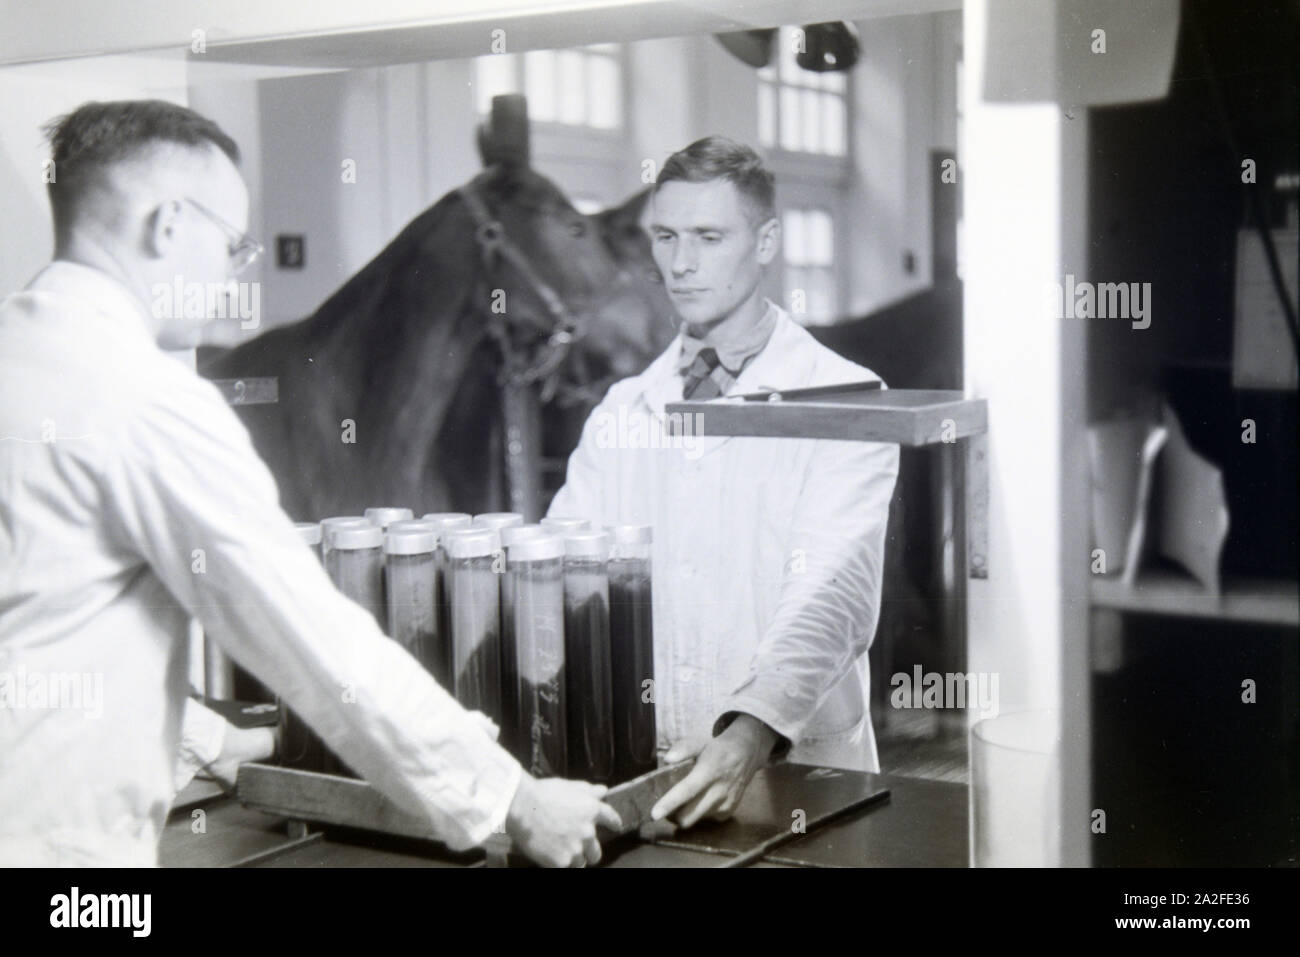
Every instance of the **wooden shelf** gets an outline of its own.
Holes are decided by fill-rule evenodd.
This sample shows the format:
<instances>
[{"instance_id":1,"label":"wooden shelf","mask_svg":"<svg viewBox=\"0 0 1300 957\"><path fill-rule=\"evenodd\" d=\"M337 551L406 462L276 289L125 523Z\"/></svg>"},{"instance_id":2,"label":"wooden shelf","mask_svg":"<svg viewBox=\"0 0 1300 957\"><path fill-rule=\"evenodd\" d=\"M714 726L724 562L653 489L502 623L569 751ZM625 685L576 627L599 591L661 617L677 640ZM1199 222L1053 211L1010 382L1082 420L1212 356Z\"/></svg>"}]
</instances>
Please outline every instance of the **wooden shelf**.
<instances>
[{"instance_id":1,"label":"wooden shelf","mask_svg":"<svg viewBox=\"0 0 1300 957\"><path fill-rule=\"evenodd\" d=\"M845 391L826 391L819 395L773 401L750 401L733 397L703 401L684 401L666 404L667 413L697 414L704 436L788 437L889 442L913 448L955 441L987 431L987 404L985 399L966 399L961 391L931 390L860 390L846 384Z\"/></svg>"},{"instance_id":2,"label":"wooden shelf","mask_svg":"<svg viewBox=\"0 0 1300 957\"><path fill-rule=\"evenodd\" d=\"M1295 627L1300 625L1300 587L1295 580L1275 579L1227 579L1220 597L1211 596L1195 579L1170 571L1142 573L1132 588L1117 578L1092 577L1090 592L1092 605L1136 613L1186 617L1195 617L1226 621Z\"/></svg>"}]
</instances>

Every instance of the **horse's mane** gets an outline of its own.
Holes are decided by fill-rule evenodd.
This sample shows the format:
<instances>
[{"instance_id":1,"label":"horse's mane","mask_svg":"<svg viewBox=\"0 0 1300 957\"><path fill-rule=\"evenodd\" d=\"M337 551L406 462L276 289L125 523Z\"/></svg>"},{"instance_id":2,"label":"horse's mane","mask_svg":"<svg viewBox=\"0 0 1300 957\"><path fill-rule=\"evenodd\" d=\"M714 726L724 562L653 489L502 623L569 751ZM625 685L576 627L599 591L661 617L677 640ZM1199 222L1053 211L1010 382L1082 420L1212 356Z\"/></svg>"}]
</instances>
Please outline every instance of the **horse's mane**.
<instances>
[{"instance_id":1,"label":"horse's mane","mask_svg":"<svg viewBox=\"0 0 1300 957\"><path fill-rule=\"evenodd\" d=\"M312 315L300 321L303 331L309 339L317 341L330 340L341 326L355 322L356 317L373 315L380 309L383 300L391 291L391 275L403 269L416 268L413 263L421 241L448 213L450 208L460 201L453 190L442 197L433 205L416 216L371 260L324 301Z\"/></svg>"}]
</instances>

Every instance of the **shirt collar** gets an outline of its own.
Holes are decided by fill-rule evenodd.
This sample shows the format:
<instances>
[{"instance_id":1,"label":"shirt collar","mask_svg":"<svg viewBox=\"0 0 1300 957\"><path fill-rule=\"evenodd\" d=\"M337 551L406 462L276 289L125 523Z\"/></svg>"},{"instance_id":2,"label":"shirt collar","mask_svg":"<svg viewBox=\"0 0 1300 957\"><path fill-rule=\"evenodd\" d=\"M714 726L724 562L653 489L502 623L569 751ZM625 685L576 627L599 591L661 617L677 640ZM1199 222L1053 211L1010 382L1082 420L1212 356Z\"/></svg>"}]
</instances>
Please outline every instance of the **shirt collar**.
<instances>
[{"instance_id":1,"label":"shirt collar","mask_svg":"<svg viewBox=\"0 0 1300 957\"><path fill-rule=\"evenodd\" d=\"M768 300L773 316L774 328L766 344L747 365L727 394L731 395L771 388L789 387L808 373L806 351L801 348L808 337L806 332L777 305ZM681 333L637 379L637 385L633 395L656 412L662 412L666 403L680 401L682 397L683 380L676 367L681 347Z\"/></svg>"},{"instance_id":2,"label":"shirt collar","mask_svg":"<svg viewBox=\"0 0 1300 957\"><path fill-rule=\"evenodd\" d=\"M136 328L153 340L149 316L143 303L119 281L101 270L78 263L64 260L55 260L40 271L27 285L26 291L47 293L79 299L91 305L100 313L125 326Z\"/></svg>"},{"instance_id":3,"label":"shirt collar","mask_svg":"<svg viewBox=\"0 0 1300 957\"><path fill-rule=\"evenodd\" d=\"M688 369L701 349L711 347L715 350L723 367L734 375L739 373L751 359L764 349L776 326L778 314L777 307L770 300L764 299L766 309L757 323L747 326L725 322L710 330L702 337L694 336L687 325L683 325L680 337L681 344L677 367L679 371Z\"/></svg>"}]
</instances>

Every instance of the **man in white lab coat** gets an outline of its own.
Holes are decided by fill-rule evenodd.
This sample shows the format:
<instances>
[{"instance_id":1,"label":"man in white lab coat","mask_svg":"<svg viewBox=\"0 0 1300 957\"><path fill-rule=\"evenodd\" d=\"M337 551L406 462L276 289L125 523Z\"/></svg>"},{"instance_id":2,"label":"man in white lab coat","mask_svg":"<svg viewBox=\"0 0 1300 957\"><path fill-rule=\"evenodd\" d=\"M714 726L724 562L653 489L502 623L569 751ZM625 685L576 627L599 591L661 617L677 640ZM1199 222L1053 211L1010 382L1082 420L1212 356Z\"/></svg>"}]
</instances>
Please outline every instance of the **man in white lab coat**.
<instances>
[{"instance_id":1,"label":"man in white lab coat","mask_svg":"<svg viewBox=\"0 0 1300 957\"><path fill-rule=\"evenodd\" d=\"M534 781L494 740L486 718L466 711L359 606L337 591L280 506L274 481L217 389L161 350L193 348L206 315L188 306L251 261L261 247L247 237L248 195L237 168L238 148L216 125L187 109L153 100L85 104L52 127L55 261L0 306L0 865L153 865L175 783L187 686L188 622L192 615L231 657L283 697L343 760L452 847L469 848L502 829L540 863L580 866L601 857L594 826L619 823L597 786L560 780ZM167 305L178 283L187 301Z\"/></svg>"},{"instance_id":2,"label":"man in white lab coat","mask_svg":"<svg viewBox=\"0 0 1300 957\"><path fill-rule=\"evenodd\" d=\"M755 771L776 754L804 763L871 771L880 770L870 718L867 655L878 618L886 522L898 464L897 445L855 441L685 436L675 441L665 436L664 405L683 399L876 380L876 375L825 348L759 291L760 280L781 242L770 173L751 149L720 137L708 137L669 157L657 180L647 214L654 258L684 324L675 342L640 375L615 384L590 417L549 514L587 516L604 524L639 523L653 525L655 701L660 746L669 762L699 755L690 774L654 806L655 817L673 814L682 826L733 812Z\"/></svg>"}]
</instances>

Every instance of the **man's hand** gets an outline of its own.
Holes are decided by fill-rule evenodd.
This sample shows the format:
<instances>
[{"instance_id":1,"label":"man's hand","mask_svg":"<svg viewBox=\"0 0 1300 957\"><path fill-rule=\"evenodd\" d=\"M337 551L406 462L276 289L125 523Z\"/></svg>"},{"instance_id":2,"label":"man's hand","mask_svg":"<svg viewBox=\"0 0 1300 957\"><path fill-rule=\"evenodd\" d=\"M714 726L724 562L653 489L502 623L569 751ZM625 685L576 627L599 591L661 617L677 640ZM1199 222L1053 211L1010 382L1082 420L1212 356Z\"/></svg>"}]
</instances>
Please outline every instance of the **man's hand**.
<instances>
[{"instance_id":1,"label":"man's hand","mask_svg":"<svg viewBox=\"0 0 1300 957\"><path fill-rule=\"evenodd\" d=\"M227 790L233 790L239 766L244 763L269 760L274 755L276 748L275 731L268 727L241 728L227 724L219 755L204 768L208 775Z\"/></svg>"},{"instance_id":2,"label":"man's hand","mask_svg":"<svg viewBox=\"0 0 1300 957\"><path fill-rule=\"evenodd\" d=\"M707 816L716 820L724 820L733 814L754 774L766 763L779 737L775 731L751 715L739 714L724 731L704 746L689 774L658 801L652 810L652 818L657 821L677 811L675 819L681 828L689 828ZM674 745L664 760L670 764L690 757L693 747Z\"/></svg>"},{"instance_id":3,"label":"man's hand","mask_svg":"<svg viewBox=\"0 0 1300 957\"><path fill-rule=\"evenodd\" d=\"M621 821L616 811L599 800L607 790L606 786L555 778L537 780L524 773L507 815L506 830L519 849L538 864L549 867L583 867L601 860L601 848L596 836L596 825L602 824L613 830L621 829Z\"/></svg>"}]
</instances>

